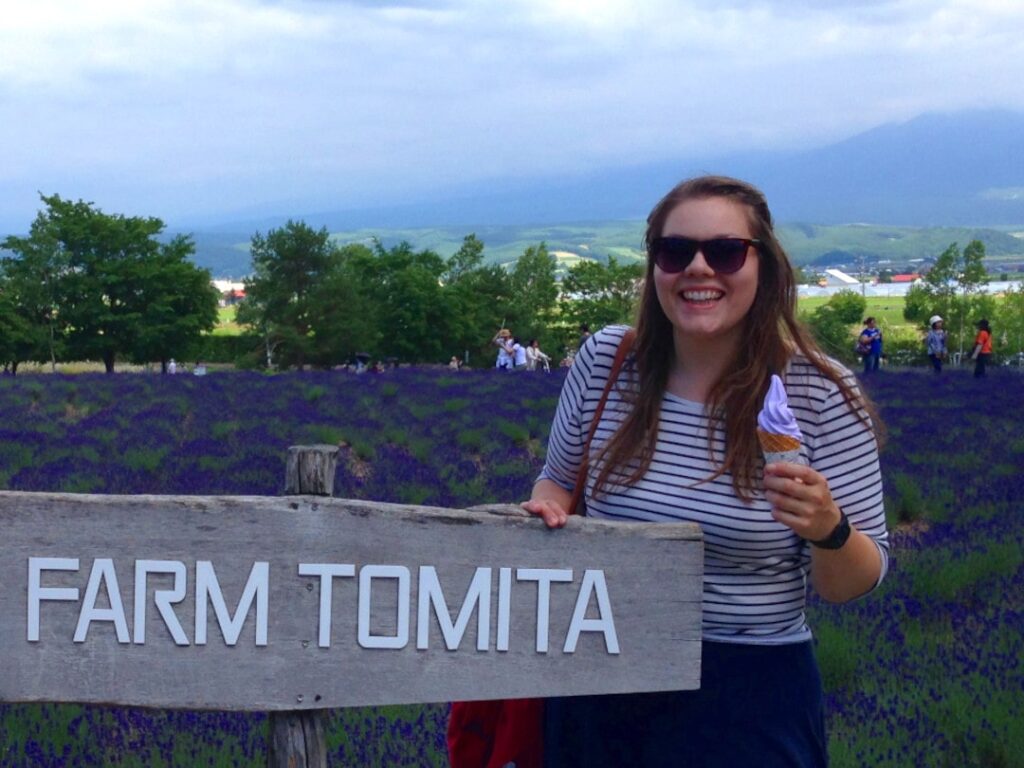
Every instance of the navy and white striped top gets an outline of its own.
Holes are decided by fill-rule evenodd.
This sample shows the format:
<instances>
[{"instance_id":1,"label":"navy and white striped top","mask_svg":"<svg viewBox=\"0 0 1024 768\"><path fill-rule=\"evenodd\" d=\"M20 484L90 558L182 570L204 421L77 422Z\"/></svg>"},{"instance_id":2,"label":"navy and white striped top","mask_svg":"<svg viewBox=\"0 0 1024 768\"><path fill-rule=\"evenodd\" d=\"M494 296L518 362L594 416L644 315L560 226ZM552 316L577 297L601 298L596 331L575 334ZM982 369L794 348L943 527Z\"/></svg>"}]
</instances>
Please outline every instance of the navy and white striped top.
<instances>
[{"instance_id":1,"label":"navy and white striped top","mask_svg":"<svg viewBox=\"0 0 1024 768\"><path fill-rule=\"evenodd\" d=\"M703 530L705 553L703 632L705 640L758 644L805 642L811 635L805 619L806 586L811 561L809 544L771 517L770 506L759 489L748 504L735 495L730 473L702 483L715 471L708 454L708 422L704 405L666 393L663 397L657 441L650 468L640 482L630 487L618 487L596 500L591 495L597 472L592 459L622 421L627 407L613 386L591 446L591 464L586 491L587 515L613 520L655 522L696 522ZM844 402L838 387L802 357L795 357L782 375L792 409L803 435L802 454L808 464L827 478L833 497L855 528L873 538L881 553L883 578L888 568L888 546L877 445L874 435ZM541 475L570 491L574 486L583 446L625 326L613 326L596 333L580 350L564 384L552 429L544 468ZM714 461L719 466L724 456L724 433L719 428L713 436ZM628 386L636 374L627 368L619 376L619 384ZM853 375L835 363L854 385Z\"/></svg>"}]
</instances>

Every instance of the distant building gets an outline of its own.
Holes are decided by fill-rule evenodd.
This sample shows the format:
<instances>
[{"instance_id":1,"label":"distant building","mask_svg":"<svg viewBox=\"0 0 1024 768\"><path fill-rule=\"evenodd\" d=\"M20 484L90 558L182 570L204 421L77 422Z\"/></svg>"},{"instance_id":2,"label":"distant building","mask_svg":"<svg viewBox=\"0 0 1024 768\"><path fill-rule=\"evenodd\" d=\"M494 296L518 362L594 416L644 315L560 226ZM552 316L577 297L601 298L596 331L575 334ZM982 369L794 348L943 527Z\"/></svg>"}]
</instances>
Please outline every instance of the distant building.
<instances>
[{"instance_id":1,"label":"distant building","mask_svg":"<svg viewBox=\"0 0 1024 768\"><path fill-rule=\"evenodd\" d=\"M831 268L825 270L825 275L819 283L823 287L843 287L852 288L860 286L861 282L855 278L837 269Z\"/></svg>"},{"instance_id":2,"label":"distant building","mask_svg":"<svg viewBox=\"0 0 1024 768\"><path fill-rule=\"evenodd\" d=\"M891 278L891 282L896 283L913 283L922 278L921 275L917 273L910 273L908 274L894 274Z\"/></svg>"},{"instance_id":3,"label":"distant building","mask_svg":"<svg viewBox=\"0 0 1024 768\"><path fill-rule=\"evenodd\" d=\"M220 293L219 307L233 306L245 298L244 282L214 279L212 283L215 289Z\"/></svg>"}]
</instances>

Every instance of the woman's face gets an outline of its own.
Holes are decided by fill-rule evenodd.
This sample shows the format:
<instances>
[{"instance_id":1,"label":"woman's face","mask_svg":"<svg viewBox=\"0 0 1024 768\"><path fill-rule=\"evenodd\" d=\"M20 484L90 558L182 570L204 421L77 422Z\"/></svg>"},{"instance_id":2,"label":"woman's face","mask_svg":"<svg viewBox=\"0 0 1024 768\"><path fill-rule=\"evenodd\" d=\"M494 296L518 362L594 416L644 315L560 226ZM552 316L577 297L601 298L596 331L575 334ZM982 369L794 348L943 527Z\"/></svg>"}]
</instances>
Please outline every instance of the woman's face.
<instances>
[{"instance_id":1,"label":"woman's face","mask_svg":"<svg viewBox=\"0 0 1024 768\"><path fill-rule=\"evenodd\" d=\"M654 271L655 289L661 308L673 326L676 339L685 342L738 344L743 321L753 304L757 292L760 256L755 248L750 247L743 268L733 274L717 274L709 267L702 252L698 251L689 265L679 273L667 273L655 264ZM747 208L743 204L722 197L685 200L669 212L660 236L677 236L700 240L728 237L753 238Z\"/></svg>"}]
</instances>

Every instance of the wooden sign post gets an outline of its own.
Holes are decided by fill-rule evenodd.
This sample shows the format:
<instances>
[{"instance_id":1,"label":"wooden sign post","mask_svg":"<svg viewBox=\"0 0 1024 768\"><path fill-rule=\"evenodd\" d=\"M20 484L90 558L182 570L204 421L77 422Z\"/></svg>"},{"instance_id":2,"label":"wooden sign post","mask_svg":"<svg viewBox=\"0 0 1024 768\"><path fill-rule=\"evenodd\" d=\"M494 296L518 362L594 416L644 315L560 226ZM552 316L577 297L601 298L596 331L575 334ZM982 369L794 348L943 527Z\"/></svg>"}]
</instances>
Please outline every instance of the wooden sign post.
<instances>
[{"instance_id":1,"label":"wooden sign post","mask_svg":"<svg viewBox=\"0 0 1024 768\"><path fill-rule=\"evenodd\" d=\"M271 712L268 719L268 768L326 768L325 710L297 710L289 712ZM286 464L285 495L306 495L332 496L339 449L337 444L289 447Z\"/></svg>"}]
</instances>

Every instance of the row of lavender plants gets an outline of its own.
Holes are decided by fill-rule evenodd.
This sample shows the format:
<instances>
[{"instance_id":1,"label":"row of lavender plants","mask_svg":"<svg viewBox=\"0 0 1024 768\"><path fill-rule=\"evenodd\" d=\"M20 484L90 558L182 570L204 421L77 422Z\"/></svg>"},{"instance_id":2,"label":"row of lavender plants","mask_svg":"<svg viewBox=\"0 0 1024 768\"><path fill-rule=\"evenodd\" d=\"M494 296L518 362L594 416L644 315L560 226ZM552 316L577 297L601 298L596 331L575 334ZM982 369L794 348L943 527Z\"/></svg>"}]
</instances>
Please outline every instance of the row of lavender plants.
<instances>
[{"instance_id":1,"label":"row of lavender plants","mask_svg":"<svg viewBox=\"0 0 1024 768\"><path fill-rule=\"evenodd\" d=\"M837 608L812 599L811 618L827 692L832 759L835 766L1024 766L1024 520L1019 513L1024 462L1024 377L998 370L987 382L961 374L883 373L866 383L889 428L884 469L894 545L894 566L885 584L867 599ZM402 369L378 375L223 373L204 377L144 375L0 378L0 488L30 491L278 495L283 491L285 449L293 444L334 443L344 446L336 483L337 496L453 507L524 499L543 460L545 442L562 376ZM0 765L88 765L138 766L246 765L263 762L267 723L261 715L162 711L61 705L0 705ZM444 765L445 705L332 711L328 745L332 762L345 765Z\"/></svg>"}]
</instances>

